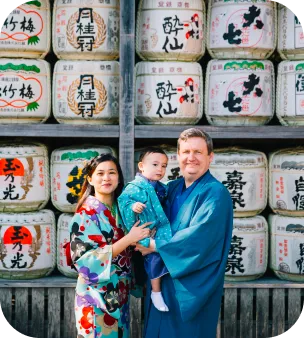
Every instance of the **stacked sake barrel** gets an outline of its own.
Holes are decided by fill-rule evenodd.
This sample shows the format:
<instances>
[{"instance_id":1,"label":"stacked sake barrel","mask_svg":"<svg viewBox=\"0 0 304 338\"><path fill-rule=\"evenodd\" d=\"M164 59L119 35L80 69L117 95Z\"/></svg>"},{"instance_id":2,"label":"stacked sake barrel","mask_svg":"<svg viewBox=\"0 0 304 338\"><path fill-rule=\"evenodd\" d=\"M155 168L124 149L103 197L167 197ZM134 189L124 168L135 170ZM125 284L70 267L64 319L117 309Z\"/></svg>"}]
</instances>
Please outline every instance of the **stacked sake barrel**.
<instances>
[{"instance_id":1,"label":"stacked sake barrel","mask_svg":"<svg viewBox=\"0 0 304 338\"><path fill-rule=\"evenodd\" d=\"M0 147L0 252L0 278L19 279L31 279L45 276L51 273L55 266L56 256L55 220L54 213L49 210L42 210L48 202L50 193L48 155L46 147L39 143L24 143L1 142Z\"/></svg>"},{"instance_id":2,"label":"stacked sake barrel","mask_svg":"<svg viewBox=\"0 0 304 338\"><path fill-rule=\"evenodd\" d=\"M268 226L264 217L258 214L262 212L267 204L267 159L265 154L257 151L234 148L225 148L216 150L210 168L212 175L220 181L226 187L230 194L232 199L234 212L234 218L232 240L226 268L225 279L231 281L245 281L257 279L263 275L267 269L268 255Z\"/></svg>"},{"instance_id":3,"label":"stacked sake barrel","mask_svg":"<svg viewBox=\"0 0 304 338\"><path fill-rule=\"evenodd\" d=\"M38 60L44 58L50 49L50 38L51 34L50 21L50 7L49 0L41 0L37 1L31 1L17 7L6 19L1 29L0 46L0 123L43 123L50 115L51 109L50 66L45 60Z\"/></svg>"},{"instance_id":4,"label":"stacked sake barrel","mask_svg":"<svg viewBox=\"0 0 304 338\"><path fill-rule=\"evenodd\" d=\"M83 145L85 146L65 147L54 150L51 155L51 167L50 171L51 179L51 198L53 205L60 211L65 213L58 218L57 229L57 264L58 270L68 277L77 277L76 271L67 266L66 251L70 248L65 245L70 241L69 224L75 210L79 195L86 176L83 170L83 168L86 162L101 154L110 153L115 156L117 156L113 148L93 145Z\"/></svg>"},{"instance_id":5,"label":"stacked sake barrel","mask_svg":"<svg viewBox=\"0 0 304 338\"><path fill-rule=\"evenodd\" d=\"M304 126L304 39L303 31L300 22L293 12L286 7L278 3L279 14L278 27L278 48L281 58L285 60L279 64L278 70L277 87L277 93L276 114L281 124L289 126Z\"/></svg>"},{"instance_id":6,"label":"stacked sake barrel","mask_svg":"<svg viewBox=\"0 0 304 338\"><path fill-rule=\"evenodd\" d=\"M303 264L304 256L304 167L304 148L294 148L292 149L284 149L271 154L269 162L269 204L275 214L270 216L269 220L271 239L270 262L270 267L279 278L294 281L304 282L304 268Z\"/></svg>"},{"instance_id":7,"label":"stacked sake barrel","mask_svg":"<svg viewBox=\"0 0 304 338\"><path fill-rule=\"evenodd\" d=\"M119 0L110 0L101 5L99 0L94 0L84 3L79 0L72 0L67 3L65 0L55 0L53 16L53 48L55 53L60 60L55 64L53 87L53 115L59 123L84 125L103 124L118 124L119 118L119 63L111 60L117 59L119 55Z\"/></svg>"},{"instance_id":8,"label":"stacked sake barrel","mask_svg":"<svg viewBox=\"0 0 304 338\"><path fill-rule=\"evenodd\" d=\"M273 117L275 104L274 97L274 69L272 63L266 60L273 52L276 46L277 24L276 4L272 2L258 1L224 0L209 0L209 5L207 19L207 48L212 58L218 58L209 62L206 75L205 104L205 111L208 122L212 125L219 126L258 126L266 124Z\"/></svg>"},{"instance_id":9,"label":"stacked sake barrel","mask_svg":"<svg viewBox=\"0 0 304 338\"><path fill-rule=\"evenodd\" d=\"M205 4L203 0L165 2L160 6L160 2L156 0L141 0L138 11L136 37L136 52L144 61L137 64L135 71L135 118L138 123L154 125L195 124L201 119L203 112L203 77L201 67L197 62L205 53Z\"/></svg>"}]
</instances>

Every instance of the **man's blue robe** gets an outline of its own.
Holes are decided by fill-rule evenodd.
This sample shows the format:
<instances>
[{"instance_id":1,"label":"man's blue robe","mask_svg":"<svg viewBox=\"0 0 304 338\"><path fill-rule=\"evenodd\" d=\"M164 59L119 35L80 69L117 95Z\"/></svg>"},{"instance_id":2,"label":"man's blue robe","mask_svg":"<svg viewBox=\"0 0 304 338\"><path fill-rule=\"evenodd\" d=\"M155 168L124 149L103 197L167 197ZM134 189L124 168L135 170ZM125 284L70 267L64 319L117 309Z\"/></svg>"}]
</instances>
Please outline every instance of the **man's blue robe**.
<instances>
[{"instance_id":1,"label":"man's blue robe","mask_svg":"<svg viewBox=\"0 0 304 338\"><path fill-rule=\"evenodd\" d=\"M153 305L149 296L146 297L145 312L145 338L166 338L170 337L179 338L215 338L224 280L225 269L231 241L233 220L233 209L230 195L226 188L207 171L207 172L187 189L183 191L184 178L169 183L168 202L165 211L170 222L173 236L169 243L156 239L156 246L169 272L162 280L162 291L165 302L169 308L169 312L160 312ZM150 295L149 288L146 295Z\"/></svg>"}]
</instances>

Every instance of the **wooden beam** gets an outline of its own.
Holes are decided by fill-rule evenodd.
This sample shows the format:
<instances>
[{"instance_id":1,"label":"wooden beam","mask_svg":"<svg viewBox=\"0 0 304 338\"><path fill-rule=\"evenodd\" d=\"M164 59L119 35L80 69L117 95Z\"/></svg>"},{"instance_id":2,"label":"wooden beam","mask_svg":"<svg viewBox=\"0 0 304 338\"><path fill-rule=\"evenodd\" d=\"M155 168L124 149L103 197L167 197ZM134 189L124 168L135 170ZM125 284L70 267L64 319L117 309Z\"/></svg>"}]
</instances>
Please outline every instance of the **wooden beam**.
<instances>
[{"instance_id":1,"label":"wooden beam","mask_svg":"<svg viewBox=\"0 0 304 338\"><path fill-rule=\"evenodd\" d=\"M137 125L135 128L135 139L177 139L183 130L194 127L205 131L214 139L265 139L291 139L304 140L304 127L269 126L249 127L233 127L229 126L221 127L216 127L208 125L204 126L198 125L193 126L189 125L183 125L185 126L177 125L168 126L160 125Z\"/></svg>"},{"instance_id":2,"label":"wooden beam","mask_svg":"<svg viewBox=\"0 0 304 338\"><path fill-rule=\"evenodd\" d=\"M236 338L237 336L237 289L226 289L224 295L224 337L227 338Z\"/></svg>"},{"instance_id":3,"label":"wooden beam","mask_svg":"<svg viewBox=\"0 0 304 338\"><path fill-rule=\"evenodd\" d=\"M21 124L1 125L0 123L0 137L33 137L56 138L85 138L88 140L92 138L102 139L103 138L119 138L119 126L115 125L95 125L91 126L87 125L78 125L56 124Z\"/></svg>"},{"instance_id":4,"label":"wooden beam","mask_svg":"<svg viewBox=\"0 0 304 338\"><path fill-rule=\"evenodd\" d=\"M269 289L265 288L266 289L257 289L256 292L256 337L258 338L262 338L269 337Z\"/></svg>"},{"instance_id":5,"label":"wooden beam","mask_svg":"<svg viewBox=\"0 0 304 338\"><path fill-rule=\"evenodd\" d=\"M134 87L134 82L133 75L135 60L135 0L121 0L120 3L120 82L120 116L119 125L120 129L119 134L119 148L120 150L119 161L123 171L126 183L134 178Z\"/></svg>"}]
</instances>

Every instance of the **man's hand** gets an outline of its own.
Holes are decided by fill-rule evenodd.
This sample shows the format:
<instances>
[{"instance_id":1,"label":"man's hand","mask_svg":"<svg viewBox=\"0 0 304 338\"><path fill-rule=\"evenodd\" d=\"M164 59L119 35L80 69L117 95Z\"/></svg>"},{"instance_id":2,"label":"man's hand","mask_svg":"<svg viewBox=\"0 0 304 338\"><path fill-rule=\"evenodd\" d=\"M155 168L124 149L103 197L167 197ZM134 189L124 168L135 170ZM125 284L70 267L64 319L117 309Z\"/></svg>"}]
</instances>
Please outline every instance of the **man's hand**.
<instances>
[{"instance_id":1,"label":"man's hand","mask_svg":"<svg viewBox=\"0 0 304 338\"><path fill-rule=\"evenodd\" d=\"M155 240L151 238L150 239L150 244L148 248L145 247L140 244L137 243L136 246L135 250L138 251L140 251L143 256L147 255L151 253L155 252Z\"/></svg>"}]
</instances>

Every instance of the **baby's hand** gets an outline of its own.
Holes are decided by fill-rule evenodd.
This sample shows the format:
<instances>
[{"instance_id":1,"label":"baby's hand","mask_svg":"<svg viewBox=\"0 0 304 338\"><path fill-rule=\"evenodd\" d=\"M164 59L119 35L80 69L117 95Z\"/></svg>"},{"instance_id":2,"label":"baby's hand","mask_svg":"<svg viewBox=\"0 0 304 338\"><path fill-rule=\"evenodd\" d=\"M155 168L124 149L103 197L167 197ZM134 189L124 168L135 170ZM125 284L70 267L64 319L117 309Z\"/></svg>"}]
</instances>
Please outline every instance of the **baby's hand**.
<instances>
[{"instance_id":1,"label":"baby's hand","mask_svg":"<svg viewBox=\"0 0 304 338\"><path fill-rule=\"evenodd\" d=\"M142 203L138 202L137 202L132 205L132 209L134 212L139 214L143 212L144 208L146 208L146 205Z\"/></svg>"}]
</instances>

